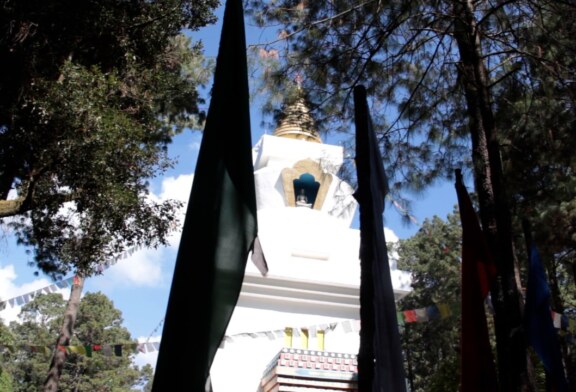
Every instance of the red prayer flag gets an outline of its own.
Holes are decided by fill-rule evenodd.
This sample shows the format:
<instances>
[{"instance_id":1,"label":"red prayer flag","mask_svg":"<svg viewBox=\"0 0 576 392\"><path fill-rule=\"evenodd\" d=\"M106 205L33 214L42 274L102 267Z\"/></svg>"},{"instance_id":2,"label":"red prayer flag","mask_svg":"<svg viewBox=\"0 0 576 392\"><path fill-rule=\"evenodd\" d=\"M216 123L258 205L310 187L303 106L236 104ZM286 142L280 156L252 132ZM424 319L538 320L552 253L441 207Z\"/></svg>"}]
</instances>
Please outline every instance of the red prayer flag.
<instances>
[{"instance_id":1,"label":"red prayer flag","mask_svg":"<svg viewBox=\"0 0 576 392\"><path fill-rule=\"evenodd\" d=\"M405 322L416 322L417 320L417 316L415 310L406 310L402 313L404 314Z\"/></svg>"},{"instance_id":2,"label":"red prayer flag","mask_svg":"<svg viewBox=\"0 0 576 392\"><path fill-rule=\"evenodd\" d=\"M461 314L461 380L460 391L465 392L490 392L498 390L496 371L492 350L490 344L484 302L490 288L491 283L496 276L496 267L474 209L466 189L462 182L461 172L456 170L456 186L462 229Z\"/></svg>"}]
</instances>

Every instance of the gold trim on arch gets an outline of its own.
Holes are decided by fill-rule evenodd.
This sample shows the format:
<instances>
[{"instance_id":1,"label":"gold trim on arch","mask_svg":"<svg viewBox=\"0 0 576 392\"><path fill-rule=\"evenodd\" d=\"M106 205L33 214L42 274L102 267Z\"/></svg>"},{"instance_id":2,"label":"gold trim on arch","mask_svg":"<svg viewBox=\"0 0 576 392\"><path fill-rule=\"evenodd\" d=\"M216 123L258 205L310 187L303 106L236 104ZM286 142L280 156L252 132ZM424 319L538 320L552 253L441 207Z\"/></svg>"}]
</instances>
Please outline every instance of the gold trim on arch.
<instances>
[{"instance_id":1,"label":"gold trim on arch","mask_svg":"<svg viewBox=\"0 0 576 392\"><path fill-rule=\"evenodd\" d=\"M303 174L307 173L311 174L320 185L314 204L312 208L317 210L321 209L325 200L331 183L333 179L332 174L323 172L321 165L311 159L305 159L295 163L292 168L286 168L282 170L281 175L286 205L294 207L296 206L295 201L294 180L298 179Z\"/></svg>"}]
</instances>

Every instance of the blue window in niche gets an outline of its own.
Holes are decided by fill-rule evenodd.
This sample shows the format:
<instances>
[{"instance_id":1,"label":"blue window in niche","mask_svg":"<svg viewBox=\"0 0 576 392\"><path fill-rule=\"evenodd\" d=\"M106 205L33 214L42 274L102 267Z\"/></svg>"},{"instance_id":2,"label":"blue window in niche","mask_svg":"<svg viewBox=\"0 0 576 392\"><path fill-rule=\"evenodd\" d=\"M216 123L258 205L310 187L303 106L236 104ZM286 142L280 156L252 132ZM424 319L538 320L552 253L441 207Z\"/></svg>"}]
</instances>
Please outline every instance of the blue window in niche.
<instances>
[{"instance_id":1,"label":"blue window in niche","mask_svg":"<svg viewBox=\"0 0 576 392\"><path fill-rule=\"evenodd\" d=\"M320 185L320 183L315 180L314 176L308 173L304 173L297 179L293 180L294 192L295 198L295 202L297 207L307 207L312 208L315 202L318 192Z\"/></svg>"}]
</instances>

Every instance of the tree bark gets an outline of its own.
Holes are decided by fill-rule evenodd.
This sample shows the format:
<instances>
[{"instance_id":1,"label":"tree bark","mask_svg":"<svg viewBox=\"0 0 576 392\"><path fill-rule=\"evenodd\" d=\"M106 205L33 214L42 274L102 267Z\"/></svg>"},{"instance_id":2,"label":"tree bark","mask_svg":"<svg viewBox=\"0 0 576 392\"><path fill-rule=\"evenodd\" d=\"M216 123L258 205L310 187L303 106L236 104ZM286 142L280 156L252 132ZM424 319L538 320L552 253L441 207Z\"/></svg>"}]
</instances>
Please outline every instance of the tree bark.
<instances>
[{"instance_id":1,"label":"tree bark","mask_svg":"<svg viewBox=\"0 0 576 392\"><path fill-rule=\"evenodd\" d=\"M44 392L57 392L59 381L67 356L67 351L63 347L68 346L73 335L73 332L79 308L81 295L83 289L84 279L75 275L71 291L71 294L65 311L64 318L60 334L56 342L56 346L47 377L44 383Z\"/></svg>"},{"instance_id":2,"label":"tree bark","mask_svg":"<svg viewBox=\"0 0 576 392\"><path fill-rule=\"evenodd\" d=\"M534 391L535 387L529 368L528 352L522 326L522 301L518 291L517 268L512 233L511 217L505 193L497 132L492 109L487 72L481 56L480 40L474 15L474 6L470 0L454 1L455 21L454 36L457 42L460 56L459 75L466 98L473 154L475 189L479 197L481 222L498 269L497 282L491 290L491 297L495 313L494 317L497 346L498 370L500 391Z\"/></svg>"},{"instance_id":3,"label":"tree bark","mask_svg":"<svg viewBox=\"0 0 576 392\"><path fill-rule=\"evenodd\" d=\"M39 207L29 188L28 193L24 196L8 200L4 200L0 199L0 218L8 217L22 214L31 210ZM74 193L61 193L63 194L52 195L50 202L56 202L62 204L76 200L78 194Z\"/></svg>"},{"instance_id":4,"label":"tree bark","mask_svg":"<svg viewBox=\"0 0 576 392\"><path fill-rule=\"evenodd\" d=\"M0 200L0 218L12 216L16 215L22 212L22 207L24 203L24 198L19 198L15 199L5 200Z\"/></svg>"}]
</instances>

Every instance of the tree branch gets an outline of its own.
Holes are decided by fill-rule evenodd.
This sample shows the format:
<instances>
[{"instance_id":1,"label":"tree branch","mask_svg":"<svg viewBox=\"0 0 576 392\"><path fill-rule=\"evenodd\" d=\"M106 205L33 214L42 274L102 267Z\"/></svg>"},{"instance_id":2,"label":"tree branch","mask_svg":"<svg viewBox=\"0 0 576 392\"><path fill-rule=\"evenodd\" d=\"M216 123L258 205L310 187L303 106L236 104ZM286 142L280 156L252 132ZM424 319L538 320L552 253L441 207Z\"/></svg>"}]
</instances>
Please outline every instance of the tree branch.
<instances>
[{"instance_id":1,"label":"tree branch","mask_svg":"<svg viewBox=\"0 0 576 392\"><path fill-rule=\"evenodd\" d=\"M378 0L369 0L339 13L335 15L331 16L311 22L305 25L299 29L291 33L283 35L279 38L275 40L259 44L253 44L248 46L248 48L255 48L255 47L272 45L279 42L283 41L308 29L313 26L334 20L355 10L373 2Z\"/></svg>"}]
</instances>

